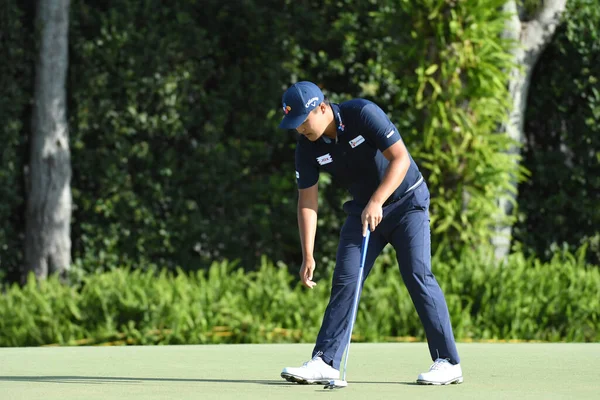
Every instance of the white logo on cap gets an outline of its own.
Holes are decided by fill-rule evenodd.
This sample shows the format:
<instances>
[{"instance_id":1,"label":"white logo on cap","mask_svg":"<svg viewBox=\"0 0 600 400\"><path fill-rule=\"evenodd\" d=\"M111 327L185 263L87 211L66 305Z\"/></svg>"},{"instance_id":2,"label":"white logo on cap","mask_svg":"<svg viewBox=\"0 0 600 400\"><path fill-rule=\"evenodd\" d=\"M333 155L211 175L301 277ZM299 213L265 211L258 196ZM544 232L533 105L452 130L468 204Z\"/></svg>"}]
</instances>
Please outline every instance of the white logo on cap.
<instances>
[{"instance_id":1,"label":"white logo on cap","mask_svg":"<svg viewBox=\"0 0 600 400\"><path fill-rule=\"evenodd\" d=\"M306 108L310 107L308 106L312 106L314 107L319 99L318 97L314 97L312 98L306 102L305 107Z\"/></svg>"}]
</instances>

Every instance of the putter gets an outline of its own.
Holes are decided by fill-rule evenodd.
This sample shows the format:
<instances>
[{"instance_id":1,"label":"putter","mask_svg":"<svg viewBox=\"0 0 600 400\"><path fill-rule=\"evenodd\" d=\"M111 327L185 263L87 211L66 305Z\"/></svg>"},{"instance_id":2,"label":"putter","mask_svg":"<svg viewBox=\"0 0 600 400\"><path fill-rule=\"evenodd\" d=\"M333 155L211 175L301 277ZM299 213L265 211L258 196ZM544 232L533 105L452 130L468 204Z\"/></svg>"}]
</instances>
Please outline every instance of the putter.
<instances>
[{"instance_id":1,"label":"putter","mask_svg":"<svg viewBox=\"0 0 600 400\"><path fill-rule=\"evenodd\" d=\"M366 235L363 239L361 249L360 264L353 307L351 324L349 330L343 372L342 379L330 380L328 384L324 386L324 389L335 389L344 388L348 386L346 379L347 364L349 355L351 339L354 323L356 318L361 286L364 267L370 234L370 230L367 229Z\"/></svg>"}]
</instances>

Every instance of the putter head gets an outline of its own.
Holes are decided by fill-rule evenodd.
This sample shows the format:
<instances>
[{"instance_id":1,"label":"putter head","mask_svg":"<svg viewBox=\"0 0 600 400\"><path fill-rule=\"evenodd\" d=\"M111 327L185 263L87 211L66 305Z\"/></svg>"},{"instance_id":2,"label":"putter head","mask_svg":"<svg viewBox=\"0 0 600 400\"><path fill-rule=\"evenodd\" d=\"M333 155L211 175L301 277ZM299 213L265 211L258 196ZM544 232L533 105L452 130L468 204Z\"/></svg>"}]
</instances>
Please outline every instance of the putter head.
<instances>
[{"instance_id":1,"label":"putter head","mask_svg":"<svg viewBox=\"0 0 600 400\"><path fill-rule=\"evenodd\" d=\"M328 384L324 386L324 389L335 389L344 388L348 386L348 385L347 381L343 380L330 380Z\"/></svg>"}]
</instances>

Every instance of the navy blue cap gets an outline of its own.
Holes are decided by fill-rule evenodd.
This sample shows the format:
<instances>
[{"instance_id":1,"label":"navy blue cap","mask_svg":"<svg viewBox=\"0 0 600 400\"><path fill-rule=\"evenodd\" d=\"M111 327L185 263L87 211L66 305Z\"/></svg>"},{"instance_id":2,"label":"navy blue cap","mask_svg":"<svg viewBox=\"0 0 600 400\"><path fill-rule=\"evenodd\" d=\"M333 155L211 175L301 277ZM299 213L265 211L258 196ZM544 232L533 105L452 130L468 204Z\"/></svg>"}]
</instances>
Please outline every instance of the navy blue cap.
<instances>
[{"instance_id":1,"label":"navy blue cap","mask_svg":"<svg viewBox=\"0 0 600 400\"><path fill-rule=\"evenodd\" d=\"M294 84L286 90L282 97L283 109L285 115L278 128L287 129L295 129L304 122L310 112L323 102L324 96L318 86L311 82L303 81Z\"/></svg>"}]
</instances>

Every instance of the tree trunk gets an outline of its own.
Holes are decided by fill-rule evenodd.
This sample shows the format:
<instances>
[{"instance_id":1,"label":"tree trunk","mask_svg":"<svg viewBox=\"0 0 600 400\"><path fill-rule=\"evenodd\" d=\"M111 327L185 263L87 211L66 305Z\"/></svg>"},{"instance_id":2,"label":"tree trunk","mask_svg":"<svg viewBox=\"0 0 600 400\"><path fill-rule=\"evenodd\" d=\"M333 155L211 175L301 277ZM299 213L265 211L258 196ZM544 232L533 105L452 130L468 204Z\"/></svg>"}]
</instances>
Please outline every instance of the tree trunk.
<instances>
[{"instance_id":1,"label":"tree trunk","mask_svg":"<svg viewBox=\"0 0 600 400\"><path fill-rule=\"evenodd\" d=\"M545 48L551 40L565 10L567 0L543 0L539 11L531 21L523 22L519 17L516 1L510 0L505 4L504 11L509 12L512 16L506 25L505 36L518 42L512 54L517 67L512 70L509 85L509 89L512 100L512 106L508 121L505 127L506 133L519 144L510 151L519 154L521 147L525 144L524 125L524 120L527 102L527 97L533 70L537 61ZM496 226L496 233L492 241L495 248L496 259L504 259L510 250L512 225L503 223ZM512 216L516 202L518 182L516 177L512 177L511 182L513 190L508 197L500 200L498 204L506 217Z\"/></svg>"},{"instance_id":2,"label":"tree trunk","mask_svg":"<svg viewBox=\"0 0 600 400\"><path fill-rule=\"evenodd\" d=\"M68 48L69 0L38 0L37 17L41 35L40 42L39 57L37 62L30 146L30 157L27 187L26 231L23 278L33 271L38 279L44 279L51 273L58 273L64 277L71 263L71 250L70 227L72 198L70 185L71 170L68 128L66 117L66 76L68 65Z\"/></svg>"}]
</instances>

